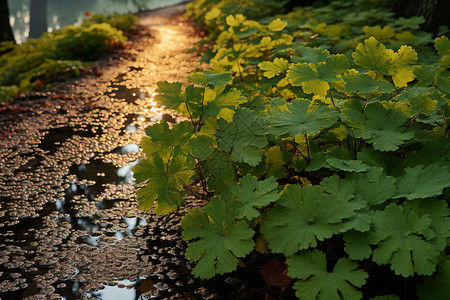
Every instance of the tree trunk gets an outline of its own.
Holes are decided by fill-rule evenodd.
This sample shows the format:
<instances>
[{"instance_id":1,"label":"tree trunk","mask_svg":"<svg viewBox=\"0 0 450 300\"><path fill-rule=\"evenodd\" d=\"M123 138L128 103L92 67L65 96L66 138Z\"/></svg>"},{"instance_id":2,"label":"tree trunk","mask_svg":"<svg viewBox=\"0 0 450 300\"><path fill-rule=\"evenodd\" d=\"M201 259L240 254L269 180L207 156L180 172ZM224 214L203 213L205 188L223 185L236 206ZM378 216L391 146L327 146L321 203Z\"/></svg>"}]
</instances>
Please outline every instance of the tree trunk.
<instances>
[{"instance_id":1,"label":"tree trunk","mask_svg":"<svg viewBox=\"0 0 450 300\"><path fill-rule=\"evenodd\" d=\"M40 37L44 32L47 32L47 0L30 0L30 32L29 37L34 38Z\"/></svg>"},{"instance_id":2,"label":"tree trunk","mask_svg":"<svg viewBox=\"0 0 450 300\"><path fill-rule=\"evenodd\" d=\"M8 4L7 0L0 0L0 42L7 41L11 41L15 42L9 20L10 19L9 15L9 11Z\"/></svg>"},{"instance_id":3,"label":"tree trunk","mask_svg":"<svg viewBox=\"0 0 450 300\"><path fill-rule=\"evenodd\" d=\"M394 5L393 10L397 17L404 17L406 18L414 16L425 16L426 22L422 25L422 29L436 34L439 30L439 26L447 26L450 28L450 0L394 0Z\"/></svg>"}]
</instances>

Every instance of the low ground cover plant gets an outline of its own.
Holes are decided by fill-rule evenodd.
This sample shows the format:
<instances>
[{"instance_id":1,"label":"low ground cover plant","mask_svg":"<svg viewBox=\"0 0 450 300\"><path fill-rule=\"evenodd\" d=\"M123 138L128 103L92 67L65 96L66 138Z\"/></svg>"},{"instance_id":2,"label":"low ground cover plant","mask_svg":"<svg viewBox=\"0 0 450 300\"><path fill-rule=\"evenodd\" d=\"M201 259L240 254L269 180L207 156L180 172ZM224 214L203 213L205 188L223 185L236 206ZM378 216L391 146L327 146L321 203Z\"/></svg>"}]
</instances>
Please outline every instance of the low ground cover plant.
<instances>
[{"instance_id":1,"label":"low ground cover plant","mask_svg":"<svg viewBox=\"0 0 450 300\"><path fill-rule=\"evenodd\" d=\"M55 81L69 77L78 76L89 68L88 62L99 57L99 55L126 41L123 31L129 31L136 20L133 15L120 15L106 16L93 14L79 26L66 26L65 28L48 33L37 39L28 39L25 43L16 46L10 51L0 56L0 101L5 101L17 95L20 91L24 92L47 85Z\"/></svg>"},{"instance_id":2,"label":"low ground cover plant","mask_svg":"<svg viewBox=\"0 0 450 300\"><path fill-rule=\"evenodd\" d=\"M383 2L355 1L361 13L349 14L353 7L346 1L335 1L322 8L301 8L284 15L253 20L241 13L229 14L234 1L192 1L187 14L205 23L217 35L205 59L210 62L210 69L189 74L190 85L184 86L178 82L159 82L156 99L159 105L174 110L189 119L172 126L163 121L147 128L140 146L147 157L133 168L135 181L143 186L137 192L140 208L159 214L171 213L183 204L187 193L210 200L205 207L192 209L182 220L183 238L190 242L186 252L187 259L197 262L192 274L203 279L234 271L252 251L283 256L297 297L303 299L445 299L450 293L447 283L450 279L450 215L448 206L450 193L449 119L450 81L450 40L444 35L434 38L418 29L422 18L395 19L383 7ZM348 16L342 23L340 15ZM390 285L379 283L388 280Z\"/></svg>"}]
</instances>

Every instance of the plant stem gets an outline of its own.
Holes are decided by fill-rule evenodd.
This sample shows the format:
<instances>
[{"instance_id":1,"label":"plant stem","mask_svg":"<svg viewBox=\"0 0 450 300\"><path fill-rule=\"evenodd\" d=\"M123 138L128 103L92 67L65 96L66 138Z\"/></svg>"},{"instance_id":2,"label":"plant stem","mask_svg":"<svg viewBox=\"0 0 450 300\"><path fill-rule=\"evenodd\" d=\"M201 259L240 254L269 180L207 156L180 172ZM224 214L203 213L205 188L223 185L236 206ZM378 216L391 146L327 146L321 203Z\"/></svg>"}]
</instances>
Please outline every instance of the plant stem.
<instances>
[{"instance_id":1,"label":"plant stem","mask_svg":"<svg viewBox=\"0 0 450 300\"><path fill-rule=\"evenodd\" d=\"M191 122L193 126L193 130L195 134L196 128L196 127L193 119L188 106L187 99L184 100L189 116L191 121Z\"/></svg>"},{"instance_id":2,"label":"plant stem","mask_svg":"<svg viewBox=\"0 0 450 300\"><path fill-rule=\"evenodd\" d=\"M445 126L445 131L446 135L449 135L450 136L448 124L445 116L444 110L443 110L441 106L441 114L442 114Z\"/></svg>"},{"instance_id":3,"label":"plant stem","mask_svg":"<svg viewBox=\"0 0 450 300\"><path fill-rule=\"evenodd\" d=\"M202 185L204 191L206 192L208 191L207 186L206 179L205 179L203 174L201 165L201 161L198 161L197 164L199 172L200 178Z\"/></svg>"},{"instance_id":4,"label":"plant stem","mask_svg":"<svg viewBox=\"0 0 450 300\"><path fill-rule=\"evenodd\" d=\"M309 142L307 134L304 134L305 139L307 148L307 153L309 161L311 161L310 155L310 151Z\"/></svg>"},{"instance_id":5,"label":"plant stem","mask_svg":"<svg viewBox=\"0 0 450 300\"><path fill-rule=\"evenodd\" d=\"M328 93L331 99L333 106L336 107L333 97L331 93L331 91L329 88Z\"/></svg>"},{"instance_id":6,"label":"plant stem","mask_svg":"<svg viewBox=\"0 0 450 300\"><path fill-rule=\"evenodd\" d=\"M168 160L165 172L166 175L170 174L169 173L169 168L171 160L173 156L173 146L172 149L171 153L169 157L169 160Z\"/></svg>"},{"instance_id":7,"label":"plant stem","mask_svg":"<svg viewBox=\"0 0 450 300\"><path fill-rule=\"evenodd\" d=\"M362 109L361 114L363 113L367 105L371 95L371 93L370 91L365 101L364 105ZM374 79L375 82L379 71L377 69Z\"/></svg>"},{"instance_id":8,"label":"plant stem","mask_svg":"<svg viewBox=\"0 0 450 300\"><path fill-rule=\"evenodd\" d=\"M184 184L183 183L184 188L189 190L197 199L201 199L202 198L201 195L196 192L193 191L188 185Z\"/></svg>"},{"instance_id":9,"label":"plant stem","mask_svg":"<svg viewBox=\"0 0 450 300\"><path fill-rule=\"evenodd\" d=\"M302 153L298 148L295 142L289 141L290 144L295 148L296 152L298 152L303 158L304 159L308 162L309 165L309 161Z\"/></svg>"},{"instance_id":10,"label":"plant stem","mask_svg":"<svg viewBox=\"0 0 450 300\"><path fill-rule=\"evenodd\" d=\"M239 76L240 77L242 82L243 82L243 78L240 66L239 59L239 55L236 59L237 65Z\"/></svg>"},{"instance_id":11,"label":"plant stem","mask_svg":"<svg viewBox=\"0 0 450 300\"><path fill-rule=\"evenodd\" d=\"M203 87L202 97L201 104L201 109L199 119L198 131L200 131L202 124L202 117L204 105L204 100L206 89L206 84L204 84Z\"/></svg>"},{"instance_id":12,"label":"plant stem","mask_svg":"<svg viewBox=\"0 0 450 300\"><path fill-rule=\"evenodd\" d=\"M420 114L422 112L420 112L414 116L410 122L402 132L403 133L410 127L415 120Z\"/></svg>"},{"instance_id":13,"label":"plant stem","mask_svg":"<svg viewBox=\"0 0 450 300\"><path fill-rule=\"evenodd\" d=\"M359 142L358 151L361 151L362 147L363 141L360 137L359 139L360 143Z\"/></svg>"}]
</instances>

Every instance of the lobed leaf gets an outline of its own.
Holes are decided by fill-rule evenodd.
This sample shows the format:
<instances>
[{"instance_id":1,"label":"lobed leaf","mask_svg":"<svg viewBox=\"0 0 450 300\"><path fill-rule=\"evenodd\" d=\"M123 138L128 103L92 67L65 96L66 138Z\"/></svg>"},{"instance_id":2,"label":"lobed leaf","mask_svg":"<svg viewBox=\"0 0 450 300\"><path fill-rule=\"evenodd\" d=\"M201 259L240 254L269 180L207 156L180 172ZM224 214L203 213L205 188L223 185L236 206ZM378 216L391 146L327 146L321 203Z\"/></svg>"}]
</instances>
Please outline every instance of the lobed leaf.
<instances>
[{"instance_id":1,"label":"lobed leaf","mask_svg":"<svg viewBox=\"0 0 450 300\"><path fill-rule=\"evenodd\" d=\"M418 165L413 168L408 167L404 169L403 176L398 179L396 186L397 190L395 198L405 197L409 200L422 198L426 198L434 196L441 195L443 191L443 189L450 186L450 174L448 171L446 166L442 166L436 163L426 167L422 165Z\"/></svg>"},{"instance_id":2,"label":"lobed leaf","mask_svg":"<svg viewBox=\"0 0 450 300\"><path fill-rule=\"evenodd\" d=\"M390 264L393 271L398 275L405 277L411 276L415 274L424 275L430 275L435 271L440 253L436 247L429 241L435 236L431 226L432 221L428 214L420 214L414 210L405 210L403 206L394 204L390 204L382 211L376 212L374 219L375 231L382 236L377 248L373 252L373 261L379 264Z\"/></svg>"},{"instance_id":3,"label":"lobed leaf","mask_svg":"<svg viewBox=\"0 0 450 300\"><path fill-rule=\"evenodd\" d=\"M325 106L322 106L312 112L308 112L308 109L311 103L309 100L301 99L296 99L287 104L288 110L270 110L269 113L270 118L269 120L272 131L275 135L282 136L287 134L291 136L308 135L319 133L322 129L330 127L335 124L338 117L337 112Z\"/></svg>"},{"instance_id":4,"label":"lobed leaf","mask_svg":"<svg viewBox=\"0 0 450 300\"><path fill-rule=\"evenodd\" d=\"M364 285L368 276L366 272L358 269L358 264L347 258L342 258L338 260L331 273L327 271L327 261L325 253L315 250L311 251L305 251L288 259L288 274L292 277L301 279L293 285L296 292L296 296L301 299L308 300L348 299L362 299L362 293L356 289Z\"/></svg>"},{"instance_id":5,"label":"lobed leaf","mask_svg":"<svg viewBox=\"0 0 450 300\"><path fill-rule=\"evenodd\" d=\"M303 63L314 63L325 62L326 60L330 55L329 51L325 49L319 48L314 48L302 46L295 49L297 53L301 55L301 57L296 56L292 56L291 58L294 62L298 63L302 62Z\"/></svg>"},{"instance_id":6,"label":"lobed leaf","mask_svg":"<svg viewBox=\"0 0 450 300\"><path fill-rule=\"evenodd\" d=\"M373 71L377 70L387 74L391 67L391 62L393 58L394 51L386 48L383 44L378 44L378 41L374 37L370 37L363 42L365 43L359 43L356 48L354 53L352 55L356 64L368 70L372 70Z\"/></svg>"},{"instance_id":7,"label":"lobed leaf","mask_svg":"<svg viewBox=\"0 0 450 300\"><path fill-rule=\"evenodd\" d=\"M448 284L450 281L450 257L446 256L444 260L441 263L438 268L438 273L433 277L428 277L424 278L423 283L417 287L418 291L418 295L420 300L434 299L439 300L445 300L450 294L450 285Z\"/></svg>"},{"instance_id":8,"label":"lobed leaf","mask_svg":"<svg viewBox=\"0 0 450 300\"><path fill-rule=\"evenodd\" d=\"M234 206L236 210L236 217L240 219L245 218L249 221L256 218L261 214L256 208L264 207L277 200L280 196L277 191L278 185L273 177L260 181L255 177L248 174L240 179L239 183L232 182L229 186L234 202Z\"/></svg>"},{"instance_id":9,"label":"lobed leaf","mask_svg":"<svg viewBox=\"0 0 450 300\"><path fill-rule=\"evenodd\" d=\"M258 64L259 68L264 71L263 75L268 78L272 78L281 73L288 70L289 66L289 62L286 60L282 58L276 58L272 61L274 62L265 61Z\"/></svg>"},{"instance_id":10,"label":"lobed leaf","mask_svg":"<svg viewBox=\"0 0 450 300\"><path fill-rule=\"evenodd\" d=\"M349 131L351 135L362 139L372 143L375 150L386 151L396 151L404 142L409 140L414 137L414 132L403 132L404 127L403 126L406 121L406 116L400 112L390 109L385 109L382 105L374 104L372 105L368 105L364 112L364 116L350 108L343 113L348 117L344 121L350 126Z\"/></svg>"},{"instance_id":11,"label":"lobed leaf","mask_svg":"<svg viewBox=\"0 0 450 300\"><path fill-rule=\"evenodd\" d=\"M179 82L174 82L170 83L166 81L161 81L157 83L158 88L154 91L158 94L155 96L155 100L158 104L167 108L171 108L184 102L181 96L181 90L182 84Z\"/></svg>"},{"instance_id":12,"label":"lobed leaf","mask_svg":"<svg viewBox=\"0 0 450 300\"><path fill-rule=\"evenodd\" d=\"M168 160L176 146L180 146L184 150L188 149L186 145L192 136L193 132L192 126L187 120L174 125L171 130L168 124L165 120L145 128L145 130L147 137L143 137L140 144L144 154L149 158L156 152L164 161Z\"/></svg>"},{"instance_id":13,"label":"lobed leaf","mask_svg":"<svg viewBox=\"0 0 450 300\"><path fill-rule=\"evenodd\" d=\"M238 263L238 257L243 257L252 251L254 247L254 243L252 239L254 232L244 221L235 222L233 209L224 200L219 197L214 197L208 205L201 210L196 208L192 209L181 221L183 230L182 237L186 240L199 239L190 243L186 251L186 257L192 261L198 259L197 264L192 273L197 277L204 279L208 279L218 274L223 274L235 270Z\"/></svg>"},{"instance_id":14,"label":"lobed leaf","mask_svg":"<svg viewBox=\"0 0 450 300\"><path fill-rule=\"evenodd\" d=\"M407 83L414 80L415 76L413 70L413 69L410 65L415 63L418 58L417 54L412 47L403 45L400 48L397 53L393 53L390 69L388 72L389 75L391 75L395 86L399 87L403 87L407 86Z\"/></svg>"},{"instance_id":15,"label":"lobed leaf","mask_svg":"<svg viewBox=\"0 0 450 300\"><path fill-rule=\"evenodd\" d=\"M185 194L183 186L191 183L194 172L192 169L193 163L185 156L175 152L168 165L164 163L161 157L156 153L150 158L143 160L132 168L134 178L136 179L136 183L140 183L148 180L148 183L142 188L137 191L137 195L140 209L146 211L151 210L156 199L156 203L153 212L156 214L166 214L175 211L177 207L183 204Z\"/></svg>"},{"instance_id":16,"label":"lobed leaf","mask_svg":"<svg viewBox=\"0 0 450 300\"><path fill-rule=\"evenodd\" d=\"M218 122L221 128L216 132L217 140L221 148L226 151L231 153L231 159L236 162L243 162L255 167L261 162L263 153L262 148L266 146L267 142L265 137L266 127L264 119L260 117L247 108L238 108L233 118L233 123L228 123L221 119Z\"/></svg>"},{"instance_id":17,"label":"lobed leaf","mask_svg":"<svg viewBox=\"0 0 450 300\"><path fill-rule=\"evenodd\" d=\"M325 193L322 187L318 186L313 186L287 185L283 191L276 207L270 210L267 221L262 224L261 231L268 243L270 249L277 253L281 253L290 256L301 250L317 246L317 241L321 241L338 233L342 226L342 220L352 215L353 209L345 202L337 199Z\"/></svg>"},{"instance_id":18,"label":"lobed leaf","mask_svg":"<svg viewBox=\"0 0 450 300\"><path fill-rule=\"evenodd\" d=\"M343 73L348 68L349 64L347 59L344 55L338 54L340 55L331 55L326 58L325 62L311 63L298 63L291 66L287 72L287 77L290 83L294 86L302 86L303 91L308 94L312 93L318 95L325 96L330 87L329 82L339 79L339 75Z\"/></svg>"},{"instance_id":19,"label":"lobed leaf","mask_svg":"<svg viewBox=\"0 0 450 300\"><path fill-rule=\"evenodd\" d=\"M361 74L354 72L350 72L343 75L343 79L346 84L345 87L346 91L351 93L355 93L359 91L364 94L370 93L378 89L382 93L391 92L395 89L391 84L384 80L374 81L369 75L365 74Z\"/></svg>"}]
</instances>

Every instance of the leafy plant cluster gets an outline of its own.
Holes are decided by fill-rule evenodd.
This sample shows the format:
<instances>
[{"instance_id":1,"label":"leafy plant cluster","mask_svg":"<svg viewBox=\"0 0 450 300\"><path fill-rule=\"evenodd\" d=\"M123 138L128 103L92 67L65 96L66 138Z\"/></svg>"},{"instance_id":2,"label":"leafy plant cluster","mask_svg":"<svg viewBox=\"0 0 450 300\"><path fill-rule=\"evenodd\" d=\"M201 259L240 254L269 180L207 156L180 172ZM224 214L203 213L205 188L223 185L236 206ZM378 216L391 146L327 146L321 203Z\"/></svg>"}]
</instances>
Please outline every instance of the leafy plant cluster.
<instances>
[{"instance_id":1,"label":"leafy plant cluster","mask_svg":"<svg viewBox=\"0 0 450 300\"><path fill-rule=\"evenodd\" d=\"M36 39L29 39L24 43L15 47L10 51L0 56L0 101L5 101L12 97L16 96L19 91L28 91L39 85L44 85L56 80L60 80L65 77L78 76L88 68L87 61L97 58L101 54L115 46L122 44L127 40L122 31L129 31L136 20L133 15L116 15L110 16L92 15L79 26L67 26L62 29L47 33Z\"/></svg>"},{"instance_id":2,"label":"leafy plant cluster","mask_svg":"<svg viewBox=\"0 0 450 300\"><path fill-rule=\"evenodd\" d=\"M190 15L220 26L210 57L210 70L194 72L188 78L192 84L185 86L178 82L159 82L156 99L159 105L174 110L188 119L172 126L163 121L147 128L140 145L147 158L132 168L137 183L142 185L137 194L141 209L160 214L173 212L184 203L186 193L211 200L205 207L192 209L182 220L183 238L191 242L186 251L187 258L198 262L192 274L205 279L235 270L252 251L283 255L298 299L395 299L416 297L410 289L421 299L444 299L450 292L446 283L450 281L450 167L448 118L450 114L450 41L446 36L437 37L429 47L430 35L418 31L419 18L394 20L380 3L368 3L366 14L355 14L341 24L345 33L333 28L338 18L323 12L331 9L336 16L347 15L351 8L347 1L335 1L322 8L302 8L286 15L254 21L241 14L227 15L221 10L234 1L219 1L193 1L188 10ZM377 281L381 274L395 282L392 288L380 288ZM373 24L379 19L386 19L387 25L358 27L364 23ZM414 40L409 43L403 39L410 32ZM362 1L355 1L363 12ZM331 20L322 26L323 17Z\"/></svg>"}]
</instances>

